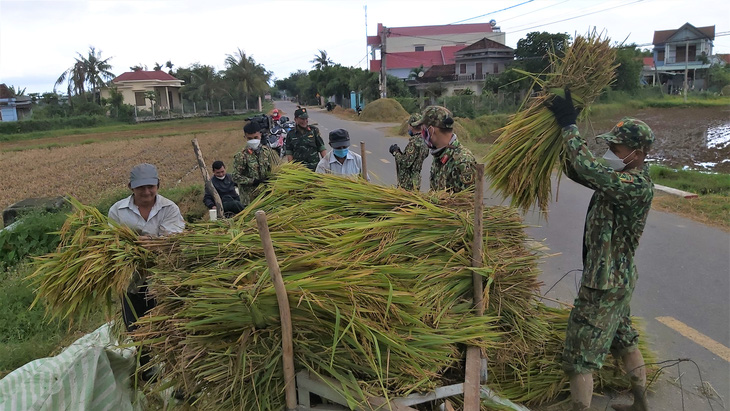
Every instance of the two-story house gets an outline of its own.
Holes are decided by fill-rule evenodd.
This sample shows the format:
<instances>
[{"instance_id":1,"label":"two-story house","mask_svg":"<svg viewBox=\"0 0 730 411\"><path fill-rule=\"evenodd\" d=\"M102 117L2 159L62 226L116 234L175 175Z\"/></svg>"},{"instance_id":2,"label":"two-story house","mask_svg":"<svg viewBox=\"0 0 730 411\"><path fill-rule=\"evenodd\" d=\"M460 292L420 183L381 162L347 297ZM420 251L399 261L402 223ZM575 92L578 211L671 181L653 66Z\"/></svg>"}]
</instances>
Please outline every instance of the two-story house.
<instances>
[{"instance_id":1,"label":"two-story house","mask_svg":"<svg viewBox=\"0 0 730 411\"><path fill-rule=\"evenodd\" d=\"M461 94L469 90L474 94L481 95L485 80L487 76L500 74L506 70L506 66L514 60L514 49L488 38L483 38L455 52L455 63L430 67L422 76L416 79L415 86L421 96L424 97L426 90L433 89L437 83L442 90L441 95L450 96L456 94Z\"/></svg>"},{"instance_id":2,"label":"two-story house","mask_svg":"<svg viewBox=\"0 0 730 411\"><path fill-rule=\"evenodd\" d=\"M654 31L653 44L653 57L658 82L667 88L669 92L677 91L683 87L685 72L687 72L687 81L689 89L700 90L705 88L706 69L710 68L710 58L712 54L713 43L715 36L715 26L695 27L689 23L685 23L681 28L673 30Z\"/></svg>"}]
</instances>

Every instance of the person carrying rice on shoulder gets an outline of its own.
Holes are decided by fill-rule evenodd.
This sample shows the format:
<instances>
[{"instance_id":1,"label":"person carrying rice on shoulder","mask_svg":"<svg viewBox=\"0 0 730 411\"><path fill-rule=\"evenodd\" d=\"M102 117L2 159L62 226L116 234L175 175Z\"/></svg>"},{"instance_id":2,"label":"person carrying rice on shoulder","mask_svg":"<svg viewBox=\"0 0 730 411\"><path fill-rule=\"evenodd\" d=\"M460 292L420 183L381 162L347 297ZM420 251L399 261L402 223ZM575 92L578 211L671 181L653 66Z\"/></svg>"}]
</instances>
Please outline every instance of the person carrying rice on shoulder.
<instances>
[{"instance_id":1,"label":"person carrying rice on shoulder","mask_svg":"<svg viewBox=\"0 0 730 411\"><path fill-rule=\"evenodd\" d=\"M630 379L634 401L632 405L613 405L614 410L647 410L646 385L646 371L643 357L638 348L638 333L632 326L630 314L630 302L637 278L634 256L647 219L653 197L653 187L648 168L644 161L655 137L648 125L642 121L626 117L616 124L611 131L596 138L607 143L609 149L603 157L606 165L601 164L589 150L576 125L577 112L573 105L570 90L565 89L565 98L557 96L545 103L562 129L562 138L567 158L563 166L565 174L574 181L594 191L587 212L583 237L583 271L580 289L569 318L562 361L563 368L570 378L572 410L589 410L593 389L593 372L600 369L609 351L622 360L624 369Z\"/></svg>"}]
</instances>

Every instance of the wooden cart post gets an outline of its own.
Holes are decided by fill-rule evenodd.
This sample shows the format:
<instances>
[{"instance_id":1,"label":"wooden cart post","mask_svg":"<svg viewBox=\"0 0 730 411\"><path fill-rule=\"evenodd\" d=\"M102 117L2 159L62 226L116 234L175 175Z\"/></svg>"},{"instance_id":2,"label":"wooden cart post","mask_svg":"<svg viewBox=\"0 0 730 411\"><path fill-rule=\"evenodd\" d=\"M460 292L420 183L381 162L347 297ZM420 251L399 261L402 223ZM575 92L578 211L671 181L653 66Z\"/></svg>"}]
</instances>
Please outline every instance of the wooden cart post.
<instances>
[{"instance_id":1,"label":"wooden cart post","mask_svg":"<svg viewBox=\"0 0 730 411\"><path fill-rule=\"evenodd\" d=\"M362 162L362 167L361 174L363 179L367 180L368 173L367 172L367 167L366 156L365 145L364 141L360 141L360 147Z\"/></svg>"},{"instance_id":2,"label":"wooden cart post","mask_svg":"<svg viewBox=\"0 0 730 411\"><path fill-rule=\"evenodd\" d=\"M464 411L478 411L480 407L480 384L486 382L486 359L481 359L481 351L479 347L469 346L467 349L464 386ZM484 164L476 164L476 179L474 207L474 233L472 249L472 267L480 269L483 265L482 253L483 249L483 220ZM484 312L483 287L482 276L474 270L472 274L473 284L473 301L477 316L482 316Z\"/></svg>"},{"instance_id":3,"label":"wooden cart post","mask_svg":"<svg viewBox=\"0 0 730 411\"><path fill-rule=\"evenodd\" d=\"M293 337L290 308L286 291L280 269L276 257L267 223L266 215L263 210L258 210L255 215L269 271L276 293L279 308L282 334L283 363L285 386L285 392L286 406L287 410L294 411L297 407L297 400L296 393L293 354Z\"/></svg>"},{"instance_id":4,"label":"wooden cart post","mask_svg":"<svg viewBox=\"0 0 730 411\"><path fill-rule=\"evenodd\" d=\"M209 175L196 137L191 141L192 143L199 167L201 171L204 181L205 188L212 193L214 201L216 205L217 213L218 218L224 218L224 211L221 198L212 183Z\"/></svg>"}]
</instances>

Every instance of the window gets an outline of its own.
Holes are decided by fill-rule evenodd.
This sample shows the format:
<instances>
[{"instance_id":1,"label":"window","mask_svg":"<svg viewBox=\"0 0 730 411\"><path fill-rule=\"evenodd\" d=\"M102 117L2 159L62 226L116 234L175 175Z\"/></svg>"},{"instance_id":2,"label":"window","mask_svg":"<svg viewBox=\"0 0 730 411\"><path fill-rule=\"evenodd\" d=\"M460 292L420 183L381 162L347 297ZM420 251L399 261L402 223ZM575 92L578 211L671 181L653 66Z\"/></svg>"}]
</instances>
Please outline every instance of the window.
<instances>
[{"instance_id":1,"label":"window","mask_svg":"<svg viewBox=\"0 0 730 411\"><path fill-rule=\"evenodd\" d=\"M499 67L498 63L494 63L493 66L493 72L494 74L498 74L499 72Z\"/></svg>"},{"instance_id":2,"label":"window","mask_svg":"<svg viewBox=\"0 0 730 411\"><path fill-rule=\"evenodd\" d=\"M424 47L426 46L422 45L415 45L415 50L416 52L420 51L424 51Z\"/></svg>"},{"instance_id":3,"label":"window","mask_svg":"<svg viewBox=\"0 0 730 411\"><path fill-rule=\"evenodd\" d=\"M659 51L658 50L657 57L657 61L664 62L665 58L665 51L663 50Z\"/></svg>"},{"instance_id":4,"label":"window","mask_svg":"<svg viewBox=\"0 0 730 411\"><path fill-rule=\"evenodd\" d=\"M143 92L135 92L135 102L136 106L145 106L145 93Z\"/></svg>"},{"instance_id":5,"label":"window","mask_svg":"<svg viewBox=\"0 0 730 411\"><path fill-rule=\"evenodd\" d=\"M459 66L459 73L461 74L465 74L466 72L466 65L465 63L461 63Z\"/></svg>"}]
</instances>

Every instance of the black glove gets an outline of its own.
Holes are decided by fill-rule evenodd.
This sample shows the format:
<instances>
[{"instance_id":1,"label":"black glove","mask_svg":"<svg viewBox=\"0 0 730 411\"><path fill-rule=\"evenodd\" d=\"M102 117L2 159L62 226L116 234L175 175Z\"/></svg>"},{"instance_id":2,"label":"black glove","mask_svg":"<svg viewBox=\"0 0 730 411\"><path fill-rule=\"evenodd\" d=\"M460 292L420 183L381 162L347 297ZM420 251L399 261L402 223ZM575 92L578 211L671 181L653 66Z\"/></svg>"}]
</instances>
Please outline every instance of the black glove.
<instances>
[{"instance_id":1,"label":"black glove","mask_svg":"<svg viewBox=\"0 0 730 411\"><path fill-rule=\"evenodd\" d=\"M253 182L253 186L257 186L262 183L262 180L258 179L254 179Z\"/></svg>"},{"instance_id":2,"label":"black glove","mask_svg":"<svg viewBox=\"0 0 730 411\"><path fill-rule=\"evenodd\" d=\"M389 151L391 155L395 156L395 153L401 151L398 145L399 144L394 144L390 146Z\"/></svg>"},{"instance_id":3,"label":"black glove","mask_svg":"<svg viewBox=\"0 0 730 411\"><path fill-rule=\"evenodd\" d=\"M566 88L565 91L565 98L555 95L552 99L547 101L544 105L551 111L552 111L557 122L561 128L576 124L578 113L573 104L570 90Z\"/></svg>"}]
</instances>

